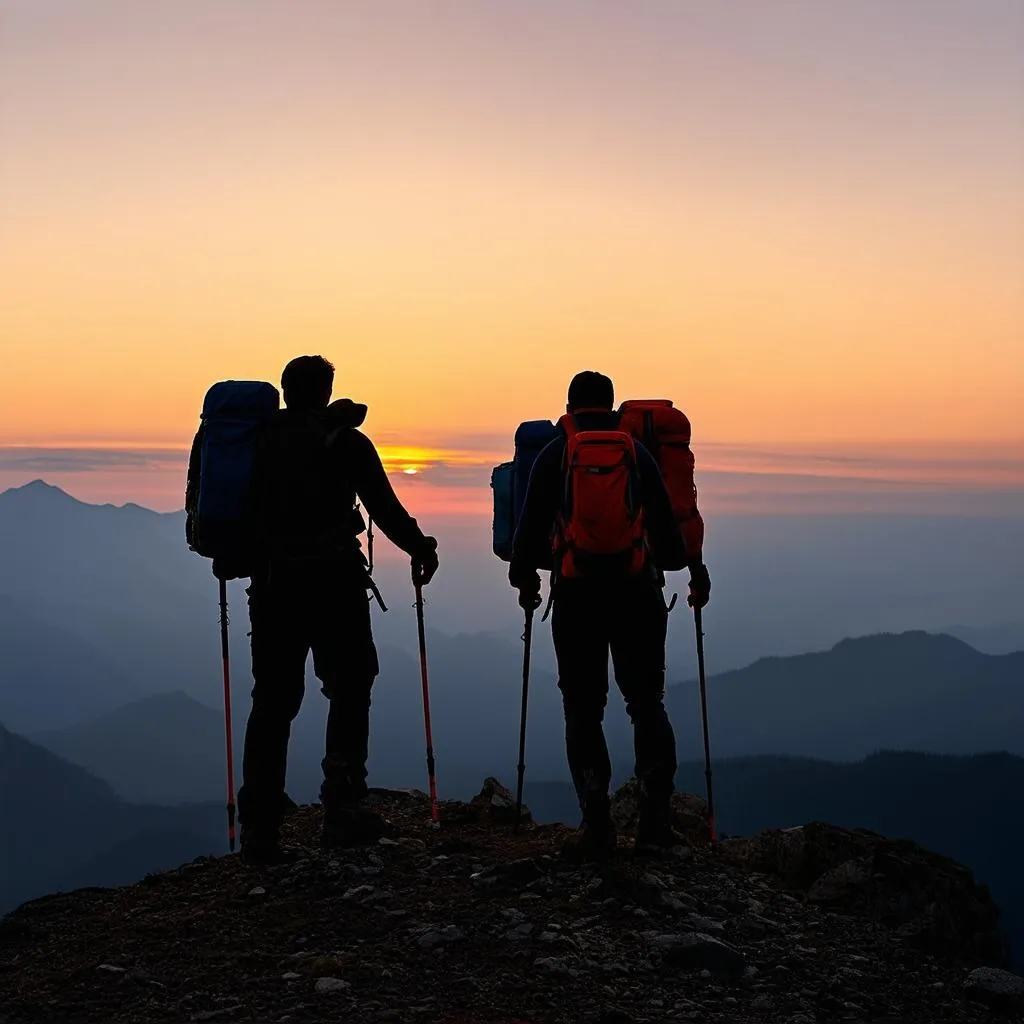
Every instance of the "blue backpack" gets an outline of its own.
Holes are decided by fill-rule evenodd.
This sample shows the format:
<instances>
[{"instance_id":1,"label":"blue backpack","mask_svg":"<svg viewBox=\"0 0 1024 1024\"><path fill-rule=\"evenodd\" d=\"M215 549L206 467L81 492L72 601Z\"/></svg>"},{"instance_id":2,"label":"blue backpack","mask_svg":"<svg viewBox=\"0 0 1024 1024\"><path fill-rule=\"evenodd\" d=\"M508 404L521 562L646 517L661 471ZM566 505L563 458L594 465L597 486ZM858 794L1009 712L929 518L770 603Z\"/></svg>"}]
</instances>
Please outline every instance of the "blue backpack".
<instances>
[{"instance_id":1,"label":"blue backpack","mask_svg":"<svg viewBox=\"0 0 1024 1024\"><path fill-rule=\"evenodd\" d=\"M533 466L540 452L559 435L559 427L547 419L523 422L515 432L513 460L493 468L491 479L494 506L493 529L493 552L504 561L511 561L515 533L522 511Z\"/></svg>"},{"instance_id":2,"label":"blue backpack","mask_svg":"<svg viewBox=\"0 0 1024 1024\"><path fill-rule=\"evenodd\" d=\"M225 578L248 576L250 490L254 465L264 430L279 410L279 392L272 384L256 381L225 381L212 386L205 396L199 429L194 439L190 456L185 500L186 514L186 539L190 549L205 557L216 559Z\"/></svg>"}]
</instances>

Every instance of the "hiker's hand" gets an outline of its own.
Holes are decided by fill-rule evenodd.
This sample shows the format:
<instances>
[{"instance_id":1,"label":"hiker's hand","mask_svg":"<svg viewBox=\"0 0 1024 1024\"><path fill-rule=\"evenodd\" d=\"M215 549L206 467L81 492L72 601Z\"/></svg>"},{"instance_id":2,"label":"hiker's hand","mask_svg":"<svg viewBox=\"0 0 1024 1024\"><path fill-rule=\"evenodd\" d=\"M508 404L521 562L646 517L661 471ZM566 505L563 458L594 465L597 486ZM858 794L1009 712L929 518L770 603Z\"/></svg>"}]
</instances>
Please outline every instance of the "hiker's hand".
<instances>
[{"instance_id":1,"label":"hiker's hand","mask_svg":"<svg viewBox=\"0 0 1024 1024\"><path fill-rule=\"evenodd\" d=\"M252 570L237 559L213 558L211 566L212 572L216 579L226 582L236 579L247 578Z\"/></svg>"},{"instance_id":2,"label":"hiker's hand","mask_svg":"<svg viewBox=\"0 0 1024 1024\"><path fill-rule=\"evenodd\" d=\"M518 600L521 607L527 611L534 611L541 605L542 601L540 591L541 583L538 575L535 585L519 589L519 596Z\"/></svg>"},{"instance_id":3,"label":"hiker's hand","mask_svg":"<svg viewBox=\"0 0 1024 1024\"><path fill-rule=\"evenodd\" d=\"M702 564L691 568L688 602L689 606L696 609L700 609L706 606L710 600L711 586L711 580L707 567Z\"/></svg>"},{"instance_id":4,"label":"hiker's hand","mask_svg":"<svg viewBox=\"0 0 1024 1024\"><path fill-rule=\"evenodd\" d=\"M412 561L412 573L414 582L421 586L429 583L439 568L439 560L437 554L438 541L433 537L425 537L423 548Z\"/></svg>"},{"instance_id":5,"label":"hiker's hand","mask_svg":"<svg viewBox=\"0 0 1024 1024\"><path fill-rule=\"evenodd\" d=\"M542 602L541 595L541 581L539 573L535 570L523 571L516 571L510 568L509 581L519 594L518 600L521 607L527 611L532 611L539 607Z\"/></svg>"}]
</instances>

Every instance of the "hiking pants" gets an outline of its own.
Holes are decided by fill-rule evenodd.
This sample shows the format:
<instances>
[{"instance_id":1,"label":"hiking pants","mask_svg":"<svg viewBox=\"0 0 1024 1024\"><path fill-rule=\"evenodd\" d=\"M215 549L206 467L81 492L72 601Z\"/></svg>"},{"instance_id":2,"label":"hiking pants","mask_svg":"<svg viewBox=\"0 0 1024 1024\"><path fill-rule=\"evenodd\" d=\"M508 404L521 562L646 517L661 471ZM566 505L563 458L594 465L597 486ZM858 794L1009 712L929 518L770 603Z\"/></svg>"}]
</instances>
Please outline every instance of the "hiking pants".
<instances>
[{"instance_id":1,"label":"hiking pants","mask_svg":"<svg viewBox=\"0 0 1024 1024\"><path fill-rule=\"evenodd\" d=\"M238 795L240 823L257 831L276 831L282 817L290 725L299 712L304 695L306 658L312 651L314 672L330 702L327 724L321 800L326 808L365 797L371 688L380 668L373 639L364 574L352 570L326 578L289 578L275 569L268 581L254 581L249 590L253 687L243 753L243 783Z\"/></svg>"},{"instance_id":2,"label":"hiking pants","mask_svg":"<svg viewBox=\"0 0 1024 1024\"><path fill-rule=\"evenodd\" d=\"M634 733L635 774L652 798L668 798L673 789L677 764L674 733L664 705L667 621L668 614L661 588L652 579L647 578L611 584L561 580L556 586L552 614L552 629L565 717L567 758L579 802L585 813L588 797L607 795L611 779L611 766L602 724L609 690L608 661L610 652L617 684L624 697Z\"/></svg>"}]
</instances>

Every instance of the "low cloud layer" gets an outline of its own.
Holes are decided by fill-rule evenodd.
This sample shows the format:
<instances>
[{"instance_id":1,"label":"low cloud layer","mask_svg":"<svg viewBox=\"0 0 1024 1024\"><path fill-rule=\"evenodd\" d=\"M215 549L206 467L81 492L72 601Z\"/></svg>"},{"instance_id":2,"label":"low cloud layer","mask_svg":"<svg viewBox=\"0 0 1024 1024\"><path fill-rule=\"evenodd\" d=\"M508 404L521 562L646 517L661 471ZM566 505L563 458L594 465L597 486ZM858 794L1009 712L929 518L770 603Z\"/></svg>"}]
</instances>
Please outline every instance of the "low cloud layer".
<instances>
[{"instance_id":1,"label":"low cloud layer","mask_svg":"<svg viewBox=\"0 0 1024 1024\"><path fill-rule=\"evenodd\" d=\"M0 446L0 472L36 474L57 473L81 473L149 469L160 472L180 469L187 463L187 452L177 449L100 448Z\"/></svg>"},{"instance_id":2,"label":"low cloud layer","mask_svg":"<svg viewBox=\"0 0 1024 1024\"><path fill-rule=\"evenodd\" d=\"M702 506L710 513L767 514L863 512L1024 516L1024 445L923 445L800 447L712 444L696 445L698 486ZM40 476L90 500L148 502L160 510L180 507L188 452L181 448L34 446L0 446L0 488L17 485ZM436 447L413 447L381 442L380 449L386 467L402 497L420 514L486 515L490 507L489 477L493 466L511 456L511 443L505 453L495 439L438 438Z\"/></svg>"}]
</instances>

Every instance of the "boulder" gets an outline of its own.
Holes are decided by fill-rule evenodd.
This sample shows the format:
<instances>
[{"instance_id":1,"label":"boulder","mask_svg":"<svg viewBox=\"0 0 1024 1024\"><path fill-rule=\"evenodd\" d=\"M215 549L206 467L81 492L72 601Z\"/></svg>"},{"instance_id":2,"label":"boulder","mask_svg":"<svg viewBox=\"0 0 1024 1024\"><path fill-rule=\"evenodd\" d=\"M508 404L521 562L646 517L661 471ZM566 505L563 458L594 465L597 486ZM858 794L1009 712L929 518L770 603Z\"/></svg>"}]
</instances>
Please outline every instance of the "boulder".
<instances>
[{"instance_id":1,"label":"boulder","mask_svg":"<svg viewBox=\"0 0 1024 1024\"><path fill-rule=\"evenodd\" d=\"M1024 1008L1024 978L1004 970L982 966L969 974L965 983L965 993L968 997L998 1009L1015 1010Z\"/></svg>"},{"instance_id":2,"label":"boulder","mask_svg":"<svg viewBox=\"0 0 1024 1024\"><path fill-rule=\"evenodd\" d=\"M661 952L665 965L692 970L707 970L714 974L734 976L741 975L746 965L746 960L743 954L733 946L710 935L694 932L658 935L651 940L653 946Z\"/></svg>"},{"instance_id":3,"label":"boulder","mask_svg":"<svg viewBox=\"0 0 1024 1024\"><path fill-rule=\"evenodd\" d=\"M889 839L867 830L842 828L817 822L802 827L767 831L748 839L729 839L721 845L724 855L747 870L776 876L788 887L804 892L808 900L831 909L877 921L892 929L902 942L940 956L1005 964L1009 953L998 926L999 913L986 887L976 884L970 870L948 858L932 853L910 841Z\"/></svg>"},{"instance_id":4,"label":"boulder","mask_svg":"<svg viewBox=\"0 0 1024 1024\"><path fill-rule=\"evenodd\" d=\"M673 826L686 840L689 845L701 846L711 842L706 800L694 794L677 792L673 794L671 801ZM619 833L628 837L634 837L639 818L642 795L639 781L634 777L626 781L614 794L611 801L611 815Z\"/></svg>"},{"instance_id":5,"label":"boulder","mask_svg":"<svg viewBox=\"0 0 1024 1024\"><path fill-rule=\"evenodd\" d=\"M503 824L514 824L516 820L516 801L514 793L494 777L487 777L484 782L480 793L472 799L470 806L476 810L481 818L490 820ZM521 822L526 823L533 821L529 808L524 806L522 810Z\"/></svg>"}]
</instances>

